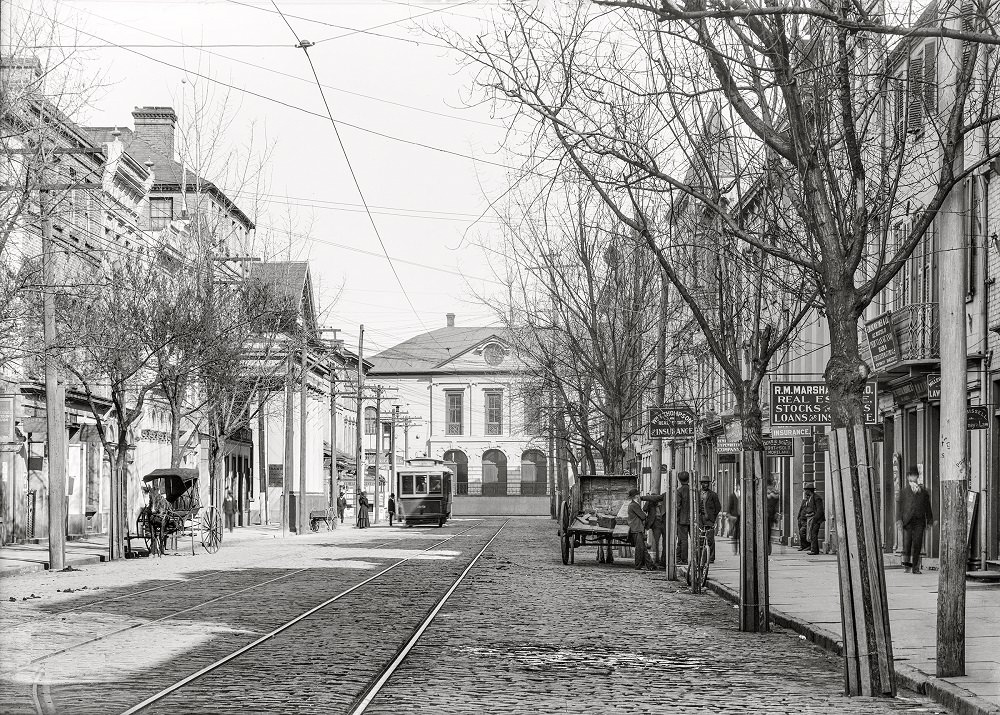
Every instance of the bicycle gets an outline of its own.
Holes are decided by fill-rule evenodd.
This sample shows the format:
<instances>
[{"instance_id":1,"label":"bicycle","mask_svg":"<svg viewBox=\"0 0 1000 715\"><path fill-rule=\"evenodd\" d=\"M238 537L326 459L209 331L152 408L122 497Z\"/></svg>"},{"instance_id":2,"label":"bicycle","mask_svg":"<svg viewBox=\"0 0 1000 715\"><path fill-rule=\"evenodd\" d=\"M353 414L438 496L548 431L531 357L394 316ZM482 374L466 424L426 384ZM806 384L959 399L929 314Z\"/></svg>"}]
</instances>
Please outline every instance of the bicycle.
<instances>
[{"instance_id":1,"label":"bicycle","mask_svg":"<svg viewBox=\"0 0 1000 715\"><path fill-rule=\"evenodd\" d=\"M699 590L704 587L705 582L707 581L710 563L710 556L708 540L708 534L715 528L710 526L708 527L699 527L698 530L694 556L688 567L687 574L687 582L689 586L692 585L692 573Z\"/></svg>"}]
</instances>

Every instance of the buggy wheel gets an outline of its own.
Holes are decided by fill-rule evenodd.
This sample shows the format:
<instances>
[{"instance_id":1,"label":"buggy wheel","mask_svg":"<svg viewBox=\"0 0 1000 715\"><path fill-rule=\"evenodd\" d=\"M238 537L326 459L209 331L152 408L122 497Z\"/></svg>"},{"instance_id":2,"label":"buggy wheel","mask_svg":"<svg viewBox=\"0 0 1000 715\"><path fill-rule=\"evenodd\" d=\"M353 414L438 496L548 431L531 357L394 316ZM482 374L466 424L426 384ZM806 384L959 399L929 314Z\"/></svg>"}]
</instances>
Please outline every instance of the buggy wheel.
<instances>
[{"instance_id":1,"label":"buggy wheel","mask_svg":"<svg viewBox=\"0 0 1000 715\"><path fill-rule=\"evenodd\" d=\"M564 501L561 506L558 521L561 533L567 533L570 521L569 508L569 503Z\"/></svg>"},{"instance_id":2,"label":"buggy wheel","mask_svg":"<svg viewBox=\"0 0 1000 715\"><path fill-rule=\"evenodd\" d=\"M222 520L217 508L211 507L207 509L202 517L201 532L201 541L202 545L208 553L216 553L219 549L222 540L223 532Z\"/></svg>"},{"instance_id":3,"label":"buggy wheel","mask_svg":"<svg viewBox=\"0 0 1000 715\"><path fill-rule=\"evenodd\" d=\"M568 533L563 533L560 540L561 546L561 557L563 565L569 565L570 561L570 538Z\"/></svg>"},{"instance_id":4,"label":"buggy wheel","mask_svg":"<svg viewBox=\"0 0 1000 715\"><path fill-rule=\"evenodd\" d=\"M140 511L136 523L136 533L143 538L143 541L146 548L147 552L152 553L152 548L155 544L155 539L152 532L152 526L150 518L150 512L148 507L143 507Z\"/></svg>"}]
</instances>

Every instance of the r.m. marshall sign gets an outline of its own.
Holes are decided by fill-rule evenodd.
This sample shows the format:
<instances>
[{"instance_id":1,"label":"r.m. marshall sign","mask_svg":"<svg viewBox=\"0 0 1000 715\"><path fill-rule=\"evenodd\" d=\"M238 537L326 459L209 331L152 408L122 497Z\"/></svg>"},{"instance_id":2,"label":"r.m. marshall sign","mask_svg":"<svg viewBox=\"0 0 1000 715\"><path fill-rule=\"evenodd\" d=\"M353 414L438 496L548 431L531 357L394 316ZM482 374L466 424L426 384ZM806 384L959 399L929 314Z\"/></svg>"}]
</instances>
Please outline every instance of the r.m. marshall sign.
<instances>
[{"instance_id":1,"label":"r.m. marshall sign","mask_svg":"<svg viewBox=\"0 0 1000 715\"><path fill-rule=\"evenodd\" d=\"M829 390L824 381L813 382L772 382L770 388L770 425L827 425L831 422L829 402ZM867 382L863 398L863 405L865 424L874 424L877 420L877 395L875 382Z\"/></svg>"}]
</instances>

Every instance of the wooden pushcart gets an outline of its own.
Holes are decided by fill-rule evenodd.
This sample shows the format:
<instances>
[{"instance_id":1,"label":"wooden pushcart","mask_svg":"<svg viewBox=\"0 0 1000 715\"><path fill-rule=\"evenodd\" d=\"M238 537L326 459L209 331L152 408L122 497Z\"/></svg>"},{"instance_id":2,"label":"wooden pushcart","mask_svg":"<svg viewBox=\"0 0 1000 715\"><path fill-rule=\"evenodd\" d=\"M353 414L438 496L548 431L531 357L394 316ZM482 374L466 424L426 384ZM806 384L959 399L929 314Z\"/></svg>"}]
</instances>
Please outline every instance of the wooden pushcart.
<instances>
[{"instance_id":1,"label":"wooden pushcart","mask_svg":"<svg viewBox=\"0 0 1000 715\"><path fill-rule=\"evenodd\" d=\"M562 561L566 565L575 563L575 552L578 548L596 546L598 563L613 563L613 546L628 546L632 544L627 524L617 523L616 517L623 504L629 499L628 491L639 484L636 475L580 475L570 491L569 499L561 505L559 517L559 531Z\"/></svg>"}]
</instances>

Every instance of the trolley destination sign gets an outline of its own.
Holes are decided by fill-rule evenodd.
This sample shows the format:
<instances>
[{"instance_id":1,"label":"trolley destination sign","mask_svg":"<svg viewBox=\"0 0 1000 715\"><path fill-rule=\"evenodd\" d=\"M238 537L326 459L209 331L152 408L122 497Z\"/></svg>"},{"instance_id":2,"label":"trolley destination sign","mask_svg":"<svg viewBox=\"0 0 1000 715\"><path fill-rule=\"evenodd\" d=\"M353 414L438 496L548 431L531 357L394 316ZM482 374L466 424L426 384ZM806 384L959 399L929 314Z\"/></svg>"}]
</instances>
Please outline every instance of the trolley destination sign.
<instances>
[{"instance_id":1,"label":"trolley destination sign","mask_svg":"<svg viewBox=\"0 0 1000 715\"><path fill-rule=\"evenodd\" d=\"M802 382L772 382L770 386L770 421L772 425L828 425L831 421L829 402L829 389L824 381L804 381ZM875 382L867 382L862 399L865 424L875 424L877 420L877 395Z\"/></svg>"},{"instance_id":2,"label":"trolley destination sign","mask_svg":"<svg viewBox=\"0 0 1000 715\"><path fill-rule=\"evenodd\" d=\"M659 408L650 408L649 413L649 427L651 439L690 439L694 437L694 416L692 411L685 407L663 407Z\"/></svg>"}]
</instances>

